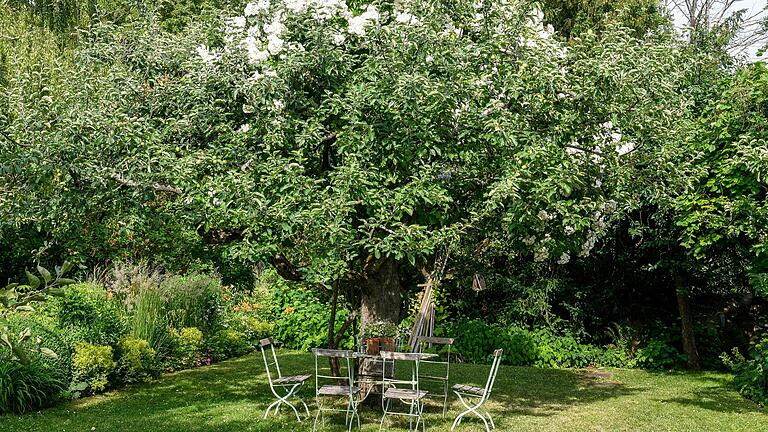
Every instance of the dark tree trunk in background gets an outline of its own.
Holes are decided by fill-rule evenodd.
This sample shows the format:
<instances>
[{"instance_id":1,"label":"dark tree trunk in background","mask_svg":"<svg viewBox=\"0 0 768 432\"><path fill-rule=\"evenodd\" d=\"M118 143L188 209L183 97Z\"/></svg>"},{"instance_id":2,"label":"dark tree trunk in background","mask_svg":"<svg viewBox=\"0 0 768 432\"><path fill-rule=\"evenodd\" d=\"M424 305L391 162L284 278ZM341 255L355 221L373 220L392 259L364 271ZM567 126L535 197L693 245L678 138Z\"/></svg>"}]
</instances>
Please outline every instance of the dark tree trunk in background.
<instances>
[{"instance_id":1,"label":"dark tree trunk in background","mask_svg":"<svg viewBox=\"0 0 768 432\"><path fill-rule=\"evenodd\" d=\"M693 321L690 308L690 303L688 295L688 291L684 284L682 277L678 275L675 279L676 287L676 295L678 308L681 320L681 330L682 334L683 350L687 357L687 365L689 369L696 370L700 370L700 361L696 346L694 334Z\"/></svg>"},{"instance_id":2,"label":"dark tree trunk in background","mask_svg":"<svg viewBox=\"0 0 768 432\"><path fill-rule=\"evenodd\" d=\"M400 296L401 292L397 262L387 259L380 264L375 270L368 273L367 279L361 281L361 329L365 329L366 324L380 321L388 323L397 324L399 319L401 300Z\"/></svg>"}]
</instances>

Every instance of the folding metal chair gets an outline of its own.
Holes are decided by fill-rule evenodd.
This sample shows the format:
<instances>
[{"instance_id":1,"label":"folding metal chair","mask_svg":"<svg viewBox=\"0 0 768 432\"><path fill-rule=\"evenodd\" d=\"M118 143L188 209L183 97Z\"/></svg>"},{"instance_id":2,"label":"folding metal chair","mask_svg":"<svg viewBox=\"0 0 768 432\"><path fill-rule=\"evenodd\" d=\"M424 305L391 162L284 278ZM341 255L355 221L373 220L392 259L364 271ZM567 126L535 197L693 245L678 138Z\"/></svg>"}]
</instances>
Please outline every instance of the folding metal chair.
<instances>
[{"instance_id":1,"label":"folding metal chair","mask_svg":"<svg viewBox=\"0 0 768 432\"><path fill-rule=\"evenodd\" d=\"M417 345L419 352L423 352L433 345L443 346L447 348L447 356L444 362L439 356L436 360L422 360L423 370L429 374L421 376L418 378L428 381L438 382L442 384L442 393L433 393L437 397L442 396L443 400L443 417L446 416L448 404L447 403L449 392L449 379L451 355L451 349L454 342L453 338L432 337L420 336L417 339ZM431 367L428 365L438 365Z\"/></svg>"},{"instance_id":2,"label":"folding metal chair","mask_svg":"<svg viewBox=\"0 0 768 432\"><path fill-rule=\"evenodd\" d=\"M384 413L381 420L379 431L383 428L384 421L387 415L397 415L409 417L409 430L413 430L413 418L416 418L415 430L417 430L420 422L422 425L422 430L425 431L425 424L422 417L423 407L423 400L428 392L419 389L419 364L422 356L418 353L401 353L395 352L383 351L380 353L383 363L382 383L383 381L382 398L382 406ZM389 361L394 369L394 361L407 361L412 362L411 380L401 380L394 377L388 377L386 372ZM390 403L393 399L398 400L403 403L409 405L409 413L404 412L389 411ZM398 388L397 385L404 385L411 388Z\"/></svg>"},{"instance_id":3,"label":"folding metal chair","mask_svg":"<svg viewBox=\"0 0 768 432\"><path fill-rule=\"evenodd\" d=\"M304 401L296 394L303 385L305 381L309 379L312 375L306 375L282 376L278 361L276 356L273 339L267 338L260 341L261 348L268 380L271 390L277 400L269 405L264 415L265 420L274 406L277 415L281 404L285 404L292 408L299 422L301 421L298 411L294 405L288 400L292 398L298 399L305 408L308 419L310 416L309 409ZM268 362L266 350L268 346L271 350L272 362ZM270 366L274 366L276 370L276 379L274 379L270 370Z\"/></svg>"},{"instance_id":4,"label":"folding metal chair","mask_svg":"<svg viewBox=\"0 0 768 432\"><path fill-rule=\"evenodd\" d=\"M489 398L491 394L501 361L502 349L497 349L494 353L494 358L486 384L484 388L460 384L452 385L452 389L467 410L459 414L454 421L452 426L451 431L460 423L463 417L470 413L473 413L482 419L488 432L495 427L493 420L489 412L486 409L484 415L479 411L484 404ZM470 403L467 399L477 399L476 403ZM487 422L490 421L490 428Z\"/></svg>"},{"instance_id":5,"label":"folding metal chair","mask_svg":"<svg viewBox=\"0 0 768 432\"><path fill-rule=\"evenodd\" d=\"M354 352L349 350L319 349L316 348L311 350L315 355L315 370L316 384L315 389L317 408L318 409L313 426L313 432L316 428L318 420L321 418L324 426L324 412L345 412L345 423L350 431L355 417L357 418L358 429L360 426L360 420L357 410L357 404L356 397L360 391L359 387L354 386L353 363L350 359L354 356ZM331 367L323 368L323 373L327 368L329 376L321 374L321 370L319 364L319 357L342 359L346 360L346 376L338 376L332 375ZM345 409L323 407L321 397L340 397L349 398ZM327 384L320 386L320 379L327 381L332 380L335 384Z\"/></svg>"}]
</instances>

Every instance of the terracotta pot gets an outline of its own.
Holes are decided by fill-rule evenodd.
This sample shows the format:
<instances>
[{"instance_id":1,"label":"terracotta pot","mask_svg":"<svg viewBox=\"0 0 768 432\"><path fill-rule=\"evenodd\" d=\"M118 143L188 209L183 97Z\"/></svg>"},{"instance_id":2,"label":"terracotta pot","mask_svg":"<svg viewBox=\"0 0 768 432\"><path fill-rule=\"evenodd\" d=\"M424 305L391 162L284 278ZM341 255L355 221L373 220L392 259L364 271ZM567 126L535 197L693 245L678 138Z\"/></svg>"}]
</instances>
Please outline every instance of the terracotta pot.
<instances>
[{"instance_id":1,"label":"terracotta pot","mask_svg":"<svg viewBox=\"0 0 768 432\"><path fill-rule=\"evenodd\" d=\"M367 354L375 355L379 354L383 350L388 350L392 351L396 349L396 342L395 338L385 337L377 337L375 338L366 338L364 341L366 345L367 349Z\"/></svg>"}]
</instances>

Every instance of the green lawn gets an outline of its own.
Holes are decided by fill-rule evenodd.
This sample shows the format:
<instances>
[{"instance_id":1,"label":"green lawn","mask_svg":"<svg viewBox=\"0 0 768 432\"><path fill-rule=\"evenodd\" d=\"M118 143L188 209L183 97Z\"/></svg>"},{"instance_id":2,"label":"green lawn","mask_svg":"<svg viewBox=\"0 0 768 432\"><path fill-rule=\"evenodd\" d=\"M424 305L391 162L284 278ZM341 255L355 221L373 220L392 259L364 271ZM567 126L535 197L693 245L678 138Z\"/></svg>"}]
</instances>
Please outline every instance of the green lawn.
<instances>
[{"instance_id":1,"label":"green lawn","mask_svg":"<svg viewBox=\"0 0 768 432\"><path fill-rule=\"evenodd\" d=\"M501 366L495 392L488 406L500 431L768 431L768 412L745 400L727 387L728 376L716 373L655 373L637 370L610 370L612 376L607 378L590 371L546 369ZM271 399L260 355L251 355L216 365L168 375L156 382L75 401L39 413L0 417L0 432L110 431L123 432L134 431L310 431L312 422L299 423L283 408L279 417L261 418ZM283 373L311 372L314 366L312 357L306 353L284 352L280 356ZM460 364L452 368L452 382L484 383L488 367ZM435 403L428 407L427 430L449 430L453 418L459 411L459 403L452 399L448 418L443 420ZM362 430L377 431L381 406L371 404L361 407ZM342 417L328 417L325 430L345 430ZM464 420L458 431L482 430L479 420ZM391 429L407 429L407 423L397 420L389 425ZM311 388L305 388L303 393L312 410Z\"/></svg>"}]
</instances>

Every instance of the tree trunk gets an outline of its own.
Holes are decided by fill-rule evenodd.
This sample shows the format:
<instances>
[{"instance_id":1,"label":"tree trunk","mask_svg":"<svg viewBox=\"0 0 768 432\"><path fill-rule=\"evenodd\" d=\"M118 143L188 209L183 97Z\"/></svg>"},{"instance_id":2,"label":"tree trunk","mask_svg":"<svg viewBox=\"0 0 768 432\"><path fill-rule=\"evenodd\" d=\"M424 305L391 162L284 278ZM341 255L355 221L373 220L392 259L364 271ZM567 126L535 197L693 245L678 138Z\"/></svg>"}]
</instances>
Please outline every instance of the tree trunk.
<instances>
[{"instance_id":1,"label":"tree trunk","mask_svg":"<svg viewBox=\"0 0 768 432\"><path fill-rule=\"evenodd\" d=\"M369 273L367 278L361 282L361 326L363 331L368 323L381 322L397 324L399 320L401 300L400 296L401 290L398 271L398 266L395 261L387 259L373 272Z\"/></svg>"},{"instance_id":2,"label":"tree trunk","mask_svg":"<svg viewBox=\"0 0 768 432\"><path fill-rule=\"evenodd\" d=\"M387 259L380 264L375 270L368 273L367 278L361 282L361 331L364 332L367 325L378 322L397 324L399 319L401 301L400 297L401 289L398 271L398 266L395 261ZM359 376L365 376L380 380L383 372L381 360L361 359L358 370ZM363 380L360 385L364 392L368 391L370 383ZM394 371L389 371L389 366L387 375L393 375ZM374 391L378 390L375 385Z\"/></svg>"},{"instance_id":3,"label":"tree trunk","mask_svg":"<svg viewBox=\"0 0 768 432\"><path fill-rule=\"evenodd\" d=\"M688 293L681 276L676 276L676 295L678 308L681 320L681 328L682 334L683 350L687 357L687 365L689 369L696 370L700 370L700 362L695 341L693 325L693 320L691 314Z\"/></svg>"}]
</instances>

